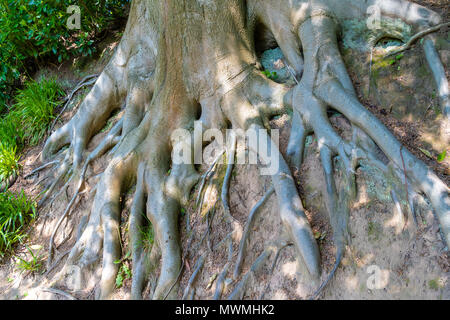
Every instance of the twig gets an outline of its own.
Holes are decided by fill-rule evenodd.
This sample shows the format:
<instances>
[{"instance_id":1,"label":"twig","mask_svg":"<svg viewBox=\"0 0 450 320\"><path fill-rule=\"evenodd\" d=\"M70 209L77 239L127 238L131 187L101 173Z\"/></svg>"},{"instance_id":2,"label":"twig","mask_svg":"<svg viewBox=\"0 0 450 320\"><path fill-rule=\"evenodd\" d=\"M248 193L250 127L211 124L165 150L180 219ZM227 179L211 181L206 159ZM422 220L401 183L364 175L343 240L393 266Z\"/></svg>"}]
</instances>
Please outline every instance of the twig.
<instances>
[{"instance_id":1,"label":"twig","mask_svg":"<svg viewBox=\"0 0 450 320\"><path fill-rule=\"evenodd\" d=\"M295 74L292 69L290 65L285 62L284 62L287 67L288 70L291 75L295 81L298 86L299 82L296 77Z\"/></svg>"}]
</instances>

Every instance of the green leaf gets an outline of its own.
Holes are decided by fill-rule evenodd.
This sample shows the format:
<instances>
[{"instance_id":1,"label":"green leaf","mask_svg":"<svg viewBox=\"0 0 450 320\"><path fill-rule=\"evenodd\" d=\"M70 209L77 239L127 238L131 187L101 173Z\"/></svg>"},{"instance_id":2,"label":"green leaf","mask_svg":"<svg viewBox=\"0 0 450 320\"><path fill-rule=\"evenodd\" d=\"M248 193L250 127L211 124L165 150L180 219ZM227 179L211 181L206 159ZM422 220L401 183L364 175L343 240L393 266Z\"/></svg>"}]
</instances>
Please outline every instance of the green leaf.
<instances>
[{"instance_id":1,"label":"green leaf","mask_svg":"<svg viewBox=\"0 0 450 320\"><path fill-rule=\"evenodd\" d=\"M428 157L431 158L433 158L431 154L428 150L420 148L418 149Z\"/></svg>"},{"instance_id":2,"label":"green leaf","mask_svg":"<svg viewBox=\"0 0 450 320\"><path fill-rule=\"evenodd\" d=\"M445 160L446 156L446 154L447 150L445 150L440 154L438 155L437 160L439 162L443 162Z\"/></svg>"},{"instance_id":3,"label":"green leaf","mask_svg":"<svg viewBox=\"0 0 450 320\"><path fill-rule=\"evenodd\" d=\"M121 272L120 271L117 275L116 280L116 288L121 288L123 283L123 276Z\"/></svg>"}]
</instances>

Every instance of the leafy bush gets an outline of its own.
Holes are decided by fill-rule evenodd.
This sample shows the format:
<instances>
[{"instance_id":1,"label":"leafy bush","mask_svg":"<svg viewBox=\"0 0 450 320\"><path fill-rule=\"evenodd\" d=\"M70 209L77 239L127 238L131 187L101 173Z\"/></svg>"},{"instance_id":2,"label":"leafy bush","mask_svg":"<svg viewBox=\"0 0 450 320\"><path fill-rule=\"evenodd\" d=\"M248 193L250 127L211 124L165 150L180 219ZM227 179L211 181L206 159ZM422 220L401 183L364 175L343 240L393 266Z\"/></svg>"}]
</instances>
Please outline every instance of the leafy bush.
<instances>
[{"instance_id":1,"label":"leafy bush","mask_svg":"<svg viewBox=\"0 0 450 320\"><path fill-rule=\"evenodd\" d=\"M5 0L0 0L0 60L1 64L0 71L0 112L4 112L6 102L11 98L13 87L21 82L21 74L25 73L43 59L53 58L61 62L74 54L91 55L94 49L93 45L95 37L105 30L115 19L124 17L129 0ZM68 30L67 21L71 14L66 12L69 5L79 5L81 10L81 30Z\"/></svg>"},{"instance_id":2,"label":"leafy bush","mask_svg":"<svg viewBox=\"0 0 450 320\"><path fill-rule=\"evenodd\" d=\"M29 200L23 191L17 194L9 192L0 193L0 257L3 257L6 253L10 252L14 244L21 241L25 236L25 226L36 217L36 208L35 203Z\"/></svg>"},{"instance_id":3,"label":"leafy bush","mask_svg":"<svg viewBox=\"0 0 450 320\"><path fill-rule=\"evenodd\" d=\"M26 84L25 88L19 91L15 98L17 102L12 108L8 116L10 123L14 123L16 128L22 128L19 136L23 142L28 142L32 145L36 145L44 136L49 126L54 118L54 108L58 105L58 101L64 92L56 80L43 78L40 82L31 81Z\"/></svg>"}]
</instances>

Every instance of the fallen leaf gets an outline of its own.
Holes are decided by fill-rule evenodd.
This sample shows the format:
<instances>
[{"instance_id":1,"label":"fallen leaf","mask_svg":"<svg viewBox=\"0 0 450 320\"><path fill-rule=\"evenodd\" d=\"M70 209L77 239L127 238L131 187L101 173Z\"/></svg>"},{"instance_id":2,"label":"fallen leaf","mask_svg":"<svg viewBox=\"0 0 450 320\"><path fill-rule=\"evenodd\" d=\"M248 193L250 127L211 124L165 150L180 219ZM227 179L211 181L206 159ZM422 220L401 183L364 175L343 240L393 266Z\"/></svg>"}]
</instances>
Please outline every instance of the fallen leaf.
<instances>
[{"instance_id":1,"label":"fallen leaf","mask_svg":"<svg viewBox=\"0 0 450 320\"><path fill-rule=\"evenodd\" d=\"M444 161L446 157L446 152L448 151L444 150L441 154L438 155L437 160L439 162L440 162Z\"/></svg>"},{"instance_id":2,"label":"fallen leaf","mask_svg":"<svg viewBox=\"0 0 450 320\"><path fill-rule=\"evenodd\" d=\"M432 155L431 154L428 150L420 148L418 149L427 156L427 157L432 158Z\"/></svg>"}]
</instances>

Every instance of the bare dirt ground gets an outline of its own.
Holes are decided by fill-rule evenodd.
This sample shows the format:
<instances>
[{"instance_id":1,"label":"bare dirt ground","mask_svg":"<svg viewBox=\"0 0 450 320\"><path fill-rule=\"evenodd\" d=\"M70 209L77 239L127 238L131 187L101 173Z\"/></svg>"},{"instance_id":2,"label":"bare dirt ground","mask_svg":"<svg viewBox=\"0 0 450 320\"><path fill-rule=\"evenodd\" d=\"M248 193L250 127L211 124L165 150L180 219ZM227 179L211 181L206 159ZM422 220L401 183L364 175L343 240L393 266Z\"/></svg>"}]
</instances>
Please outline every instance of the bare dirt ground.
<instances>
[{"instance_id":1,"label":"bare dirt ground","mask_svg":"<svg viewBox=\"0 0 450 320\"><path fill-rule=\"evenodd\" d=\"M372 168L362 165L357 173L358 198L351 209L349 227L351 238L342 264L320 298L325 299L450 299L450 262L448 250L441 239L438 224L428 203L422 199L419 204L418 226L409 213L406 225L402 224L391 198L388 183ZM448 160L438 163L435 157L449 146L449 137L444 135L441 128L442 118L438 111L433 82L421 49L415 45L402 59L391 65L381 67L370 74L370 54L343 48L345 60L361 100L373 112L389 127L408 149L434 169L448 185L450 181ZM230 190L231 213L238 223L228 224L224 216L220 200L220 192L225 166L221 165L206 188L203 207L195 207L198 185L192 194L190 205L180 213L180 227L183 252L187 251L179 294L180 299L200 255L205 257L205 263L195 285L195 299L211 299L214 294L218 276L227 262L228 249L223 240L233 230L233 257L223 296L227 297L236 282L231 279L242 229L252 208L270 187L270 178L260 176L257 166L237 165L233 173ZM106 157L94 162L89 171L86 188L70 218L63 224L56 241L61 262L46 274L46 268L35 274L19 273L13 256L0 262L0 299L66 299L63 295L45 292L64 261L64 254L76 241L78 224L89 208L93 199L92 192L98 177L108 162ZM323 280L333 267L335 251L332 239L332 233L323 201L325 183L314 137L309 137L303 167L293 170L309 219L319 243L322 258ZM262 295L266 299L306 299L317 284L310 285L299 265L293 247L282 249L272 273L273 253L262 268L253 275L243 299L259 299ZM246 273L267 245L284 237L283 228L277 210L276 197L272 195L258 213L248 244L242 274ZM30 234L26 242L27 246L40 246L44 265L50 234L74 191L69 187L69 196L63 195L49 207L40 210L38 219L30 226ZM69 89L85 75L101 71L117 42L110 39L104 43L101 56L85 64L79 61L75 67L67 65L57 69L47 69L46 73L55 74ZM38 158L42 145L26 151L22 159L23 173L13 187L13 191L24 189L30 197L37 197L45 188L52 173L51 167L26 181L22 177L40 165ZM280 147L285 152L290 130L290 115L285 115L272 121L272 127L280 130ZM450 38L447 29L438 32L440 53L447 70L450 63ZM128 252L126 237L128 209L133 189L123 196L124 204L122 219L123 256ZM429 0L416 2L429 6L449 18L447 1ZM125 278L122 288L116 290L114 299L127 299L132 280ZM86 92L80 92L69 111L64 114L63 121L68 121ZM333 125L346 132L346 120L338 115L332 117ZM93 289L72 294L78 299L94 299ZM23 244L17 247L14 256L29 257ZM101 138L104 132L98 134L91 143L92 148ZM187 216L193 236L187 232ZM424 154L420 148L430 151L431 158ZM401 201L405 202L405 195L398 194ZM200 168L202 173L207 169L206 165ZM132 261L124 261L130 267Z\"/></svg>"}]
</instances>

